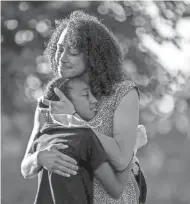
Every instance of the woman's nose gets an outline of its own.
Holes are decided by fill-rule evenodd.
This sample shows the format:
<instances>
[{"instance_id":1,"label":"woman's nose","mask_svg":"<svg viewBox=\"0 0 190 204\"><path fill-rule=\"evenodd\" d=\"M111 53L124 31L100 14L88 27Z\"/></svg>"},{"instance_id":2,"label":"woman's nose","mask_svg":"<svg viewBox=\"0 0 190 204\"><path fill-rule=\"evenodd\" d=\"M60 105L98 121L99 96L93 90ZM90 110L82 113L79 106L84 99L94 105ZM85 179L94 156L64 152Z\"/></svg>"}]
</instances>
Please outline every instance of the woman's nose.
<instances>
[{"instance_id":1,"label":"woman's nose","mask_svg":"<svg viewBox=\"0 0 190 204\"><path fill-rule=\"evenodd\" d=\"M91 94L93 93L89 93L89 97L90 103L95 104L93 103L97 103L97 99Z\"/></svg>"},{"instance_id":2,"label":"woman's nose","mask_svg":"<svg viewBox=\"0 0 190 204\"><path fill-rule=\"evenodd\" d=\"M67 51L65 50L61 53L60 60L62 63L68 62L68 58Z\"/></svg>"}]
</instances>

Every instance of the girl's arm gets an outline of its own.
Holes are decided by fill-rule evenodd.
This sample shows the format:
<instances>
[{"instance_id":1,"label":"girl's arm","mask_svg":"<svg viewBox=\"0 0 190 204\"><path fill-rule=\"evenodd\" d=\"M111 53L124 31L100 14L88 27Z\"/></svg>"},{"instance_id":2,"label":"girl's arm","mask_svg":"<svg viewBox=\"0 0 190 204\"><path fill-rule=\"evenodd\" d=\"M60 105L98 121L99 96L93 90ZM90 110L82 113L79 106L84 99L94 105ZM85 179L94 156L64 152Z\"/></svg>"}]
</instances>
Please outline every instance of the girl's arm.
<instances>
[{"instance_id":1,"label":"girl's arm","mask_svg":"<svg viewBox=\"0 0 190 204\"><path fill-rule=\"evenodd\" d=\"M32 151L32 146L33 142L36 138L39 132L42 125L45 121L44 117L38 109L37 107L35 112L34 119L34 124L31 136L30 137L26 150L24 157L21 164L21 172L24 178L32 178L36 176L40 169L41 165L39 165L37 161L38 161L38 151L34 153Z\"/></svg>"},{"instance_id":2,"label":"girl's arm","mask_svg":"<svg viewBox=\"0 0 190 204\"><path fill-rule=\"evenodd\" d=\"M114 138L109 137L105 135L95 131L95 132L97 136L101 142L108 157L109 161L113 166L116 170L121 171L125 169L128 165L132 157L136 141L137 135L137 129L139 117L139 100L138 95L135 89L133 89L125 96L124 96L120 103L115 111L113 121L113 130Z\"/></svg>"},{"instance_id":3,"label":"girl's arm","mask_svg":"<svg viewBox=\"0 0 190 204\"><path fill-rule=\"evenodd\" d=\"M107 191L113 198L118 199L121 195L126 187L127 183L128 183L129 175L131 171L132 165L132 158L131 160L127 167L121 172L114 172L108 162L104 162L96 169L94 173L99 180Z\"/></svg>"}]
</instances>

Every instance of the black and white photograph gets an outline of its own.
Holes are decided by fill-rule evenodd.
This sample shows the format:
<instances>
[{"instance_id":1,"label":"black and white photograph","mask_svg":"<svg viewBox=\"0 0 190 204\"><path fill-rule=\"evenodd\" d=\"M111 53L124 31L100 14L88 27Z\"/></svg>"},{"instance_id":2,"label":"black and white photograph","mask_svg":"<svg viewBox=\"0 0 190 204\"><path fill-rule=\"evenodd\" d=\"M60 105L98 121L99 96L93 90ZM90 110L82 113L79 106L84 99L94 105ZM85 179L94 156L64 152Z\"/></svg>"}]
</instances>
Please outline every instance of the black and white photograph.
<instances>
[{"instance_id":1,"label":"black and white photograph","mask_svg":"<svg viewBox=\"0 0 190 204\"><path fill-rule=\"evenodd\" d=\"M1 204L190 204L190 47L190 1L157 1L153 0L139 1L63 1L1 1Z\"/></svg>"}]
</instances>

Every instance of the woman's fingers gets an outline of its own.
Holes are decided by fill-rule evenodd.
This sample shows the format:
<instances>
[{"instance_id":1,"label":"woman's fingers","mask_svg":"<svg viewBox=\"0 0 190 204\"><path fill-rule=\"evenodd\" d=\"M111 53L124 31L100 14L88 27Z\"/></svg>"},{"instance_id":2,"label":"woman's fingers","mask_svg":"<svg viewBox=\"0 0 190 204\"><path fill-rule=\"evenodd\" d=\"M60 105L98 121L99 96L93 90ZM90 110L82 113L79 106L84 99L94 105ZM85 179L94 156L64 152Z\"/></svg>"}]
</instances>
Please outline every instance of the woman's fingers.
<instances>
[{"instance_id":1,"label":"woman's fingers","mask_svg":"<svg viewBox=\"0 0 190 204\"><path fill-rule=\"evenodd\" d=\"M49 106L50 102L51 101L43 97L42 99L42 103L48 106ZM51 102L52 104L52 101Z\"/></svg>"},{"instance_id":2,"label":"woman's fingers","mask_svg":"<svg viewBox=\"0 0 190 204\"><path fill-rule=\"evenodd\" d=\"M59 170L54 170L53 173L55 173L64 177L70 177L70 174L65 173Z\"/></svg>"},{"instance_id":3,"label":"woman's fingers","mask_svg":"<svg viewBox=\"0 0 190 204\"><path fill-rule=\"evenodd\" d=\"M64 154L57 150L63 150L69 147L67 146L69 145L59 144L53 144L51 145L50 146L50 150L53 150L62 161L65 161L74 165L77 167L77 161L69 156L65 154Z\"/></svg>"},{"instance_id":4,"label":"woman's fingers","mask_svg":"<svg viewBox=\"0 0 190 204\"><path fill-rule=\"evenodd\" d=\"M52 144L46 149L42 151L41 150L41 154L39 154L39 161L42 166L48 170L56 173L60 175L68 177L70 175L76 175L77 173L78 168L76 160L64 154L57 150L58 149L64 149L68 147L68 145L60 144Z\"/></svg>"},{"instance_id":5,"label":"woman's fingers","mask_svg":"<svg viewBox=\"0 0 190 204\"><path fill-rule=\"evenodd\" d=\"M58 163L55 163L57 164L53 164L55 165L53 169L52 168L53 173L55 170L58 170L64 173L71 175L76 175L77 173L77 172L67 168L63 166Z\"/></svg>"},{"instance_id":6,"label":"woman's fingers","mask_svg":"<svg viewBox=\"0 0 190 204\"><path fill-rule=\"evenodd\" d=\"M48 106L51 105L53 107L60 103L59 101L52 101L47 99L43 97L42 102L44 104Z\"/></svg>"},{"instance_id":7,"label":"woman's fingers","mask_svg":"<svg viewBox=\"0 0 190 204\"><path fill-rule=\"evenodd\" d=\"M64 95L62 91L59 90L61 89L55 88L54 89L55 94L59 97L60 101L65 102L69 102L70 103L69 99ZM41 100L43 104L49 105L50 101L50 100L47 99L43 97L44 98L40 98L40 100ZM54 102L55 101L51 101L52 105Z\"/></svg>"},{"instance_id":8,"label":"woman's fingers","mask_svg":"<svg viewBox=\"0 0 190 204\"><path fill-rule=\"evenodd\" d=\"M59 97L60 101L64 101L65 102L70 103L69 99L66 97L62 91L60 91L60 88L59 90L56 86L54 89L54 91L58 97Z\"/></svg>"},{"instance_id":9,"label":"woman's fingers","mask_svg":"<svg viewBox=\"0 0 190 204\"><path fill-rule=\"evenodd\" d=\"M65 173L72 175L76 175L77 173L78 168L77 170L75 166L75 169L74 170L70 168L72 167L73 169L74 165L72 165L66 162L61 161L61 159L59 160L57 160L55 164L55 169L57 169Z\"/></svg>"},{"instance_id":10,"label":"woman's fingers","mask_svg":"<svg viewBox=\"0 0 190 204\"><path fill-rule=\"evenodd\" d=\"M75 173L78 169L78 167L77 166L65 161L63 161L60 159L58 159L57 162L58 163L63 166L72 171L71 173L74 174L75 174Z\"/></svg>"},{"instance_id":11,"label":"woman's fingers","mask_svg":"<svg viewBox=\"0 0 190 204\"><path fill-rule=\"evenodd\" d=\"M48 143L51 145L51 144L55 146L56 149L63 148L64 149L68 148L68 145L63 143L67 143L68 141L68 140L56 138L57 139L54 139Z\"/></svg>"},{"instance_id":12,"label":"woman's fingers","mask_svg":"<svg viewBox=\"0 0 190 204\"><path fill-rule=\"evenodd\" d=\"M62 160L70 163L74 165L77 165L77 161L69 156L66 155L62 153L57 150L55 150L55 151L60 158ZM60 147L60 149L64 149L62 148Z\"/></svg>"},{"instance_id":13,"label":"woman's fingers","mask_svg":"<svg viewBox=\"0 0 190 204\"><path fill-rule=\"evenodd\" d=\"M58 151L60 153L58 150L58 149L62 149L63 150L69 147L67 146L69 145L61 144L50 144L50 146L48 148L49 151L52 151L57 153ZM62 154L63 153L61 153L61 154Z\"/></svg>"}]
</instances>

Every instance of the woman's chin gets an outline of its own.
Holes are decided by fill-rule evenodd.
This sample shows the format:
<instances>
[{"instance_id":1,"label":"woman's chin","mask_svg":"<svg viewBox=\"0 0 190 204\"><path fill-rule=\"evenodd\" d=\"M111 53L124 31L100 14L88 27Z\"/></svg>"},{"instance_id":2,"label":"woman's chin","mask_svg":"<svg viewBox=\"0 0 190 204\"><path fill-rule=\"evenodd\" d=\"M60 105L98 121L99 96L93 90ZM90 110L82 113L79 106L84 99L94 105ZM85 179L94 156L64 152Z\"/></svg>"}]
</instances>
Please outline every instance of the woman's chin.
<instances>
[{"instance_id":1,"label":"woman's chin","mask_svg":"<svg viewBox=\"0 0 190 204\"><path fill-rule=\"evenodd\" d=\"M60 77L65 78L71 78L77 76L71 72L61 72L59 73L58 73Z\"/></svg>"}]
</instances>

